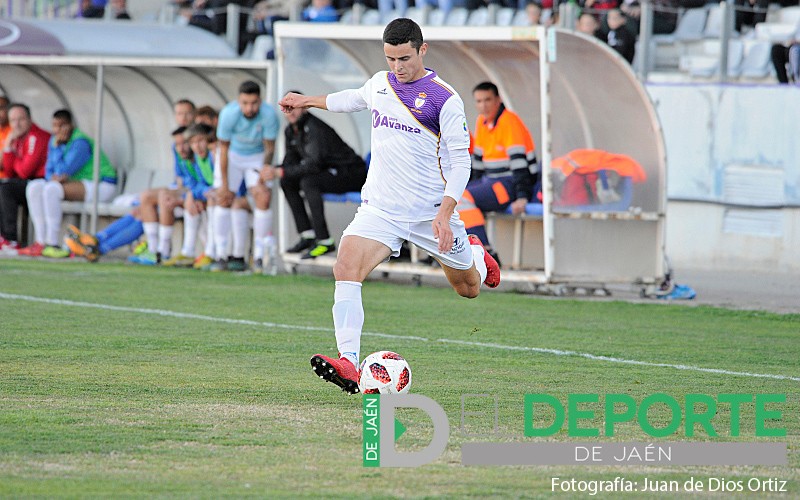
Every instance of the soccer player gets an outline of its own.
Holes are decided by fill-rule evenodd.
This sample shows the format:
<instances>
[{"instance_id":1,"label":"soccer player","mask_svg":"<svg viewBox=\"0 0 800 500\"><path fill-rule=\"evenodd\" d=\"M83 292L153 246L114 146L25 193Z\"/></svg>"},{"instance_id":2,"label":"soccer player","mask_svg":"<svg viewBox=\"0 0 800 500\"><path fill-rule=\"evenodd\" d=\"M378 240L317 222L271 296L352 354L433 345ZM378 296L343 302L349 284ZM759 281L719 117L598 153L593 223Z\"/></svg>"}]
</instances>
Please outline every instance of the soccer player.
<instances>
[{"instance_id":1,"label":"soccer player","mask_svg":"<svg viewBox=\"0 0 800 500\"><path fill-rule=\"evenodd\" d=\"M253 261L257 268L264 255L263 240L272 233L272 213L270 209L271 185L264 177L264 170L272 168L272 161L279 123L276 111L272 106L262 102L259 85L253 81L245 81L240 86L237 100L227 104L219 114L217 133L219 144L219 175L215 170L215 185L218 205L214 215L215 242L218 260L212 270L245 271L244 252L249 226L246 198L234 195L243 183L253 196L255 203L253 226ZM227 260L221 258L227 253L228 235L231 231L233 236L232 258Z\"/></svg>"},{"instance_id":2,"label":"soccer player","mask_svg":"<svg viewBox=\"0 0 800 500\"><path fill-rule=\"evenodd\" d=\"M450 284L459 295L469 298L478 297L481 282L492 288L500 283L500 270L495 260L485 252L479 240L468 236L455 208L470 176L469 136L463 103L458 94L433 71L425 68L423 58L428 49L419 26L410 19L400 18L388 23L383 34L384 52L390 71L378 72L360 88L314 97L289 93L279 103L283 112L312 107L338 112L351 112L370 109L372 114L371 164L362 193L362 203L354 219L343 233L334 271L336 282L332 313L340 359L335 359L319 354L311 357L311 365L319 376L352 394L358 392L358 372L360 340L364 317L361 295L362 282L377 265L391 256L398 256L403 240L419 245L440 262Z\"/></svg>"}]
</instances>

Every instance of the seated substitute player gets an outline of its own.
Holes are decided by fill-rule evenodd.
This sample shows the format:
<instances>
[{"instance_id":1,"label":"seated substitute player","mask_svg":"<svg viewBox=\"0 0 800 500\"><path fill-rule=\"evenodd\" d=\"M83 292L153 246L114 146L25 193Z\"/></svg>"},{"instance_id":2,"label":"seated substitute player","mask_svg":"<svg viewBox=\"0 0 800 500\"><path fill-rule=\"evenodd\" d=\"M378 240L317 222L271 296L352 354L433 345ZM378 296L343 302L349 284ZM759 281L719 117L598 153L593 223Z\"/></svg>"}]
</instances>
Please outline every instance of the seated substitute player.
<instances>
[{"instance_id":1,"label":"seated substitute player","mask_svg":"<svg viewBox=\"0 0 800 500\"><path fill-rule=\"evenodd\" d=\"M485 226L484 211L503 211L510 205L514 216L524 213L528 201L533 199L538 170L533 140L529 131L518 115L505 108L496 85L490 82L482 82L474 88L473 95L479 115L476 121L472 162L472 176L457 207L468 233L476 235L484 245L488 252L496 258L489 242Z\"/></svg>"},{"instance_id":2,"label":"seated substitute player","mask_svg":"<svg viewBox=\"0 0 800 500\"><path fill-rule=\"evenodd\" d=\"M300 235L300 241L286 251L296 253L305 251L303 259L314 258L335 251L334 240L329 233L324 210L323 193L343 193L360 190L366 179L367 172L364 160L354 152L328 124L302 108L296 108L286 115L289 125L285 128L286 152L282 165L273 168L273 174L280 178L280 184L293 215L297 231ZM307 202L311 215L310 220L306 207Z\"/></svg>"},{"instance_id":3,"label":"seated substitute player","mask_svg":"<svg viewBox=\"0 0 800 500\"><path fill-rule=\"evenodd\" d=\"M383 49L390 71L378 72L360 88L314 97L289 93L278 103L286 114L297 108L313 107L338 112L352 112L371 109L373 126L371 130L372 157L367 179L362 191L362 203L354 219L344 232L333 271L336 281L332 313L340 358L336 359L320 354L311 357L311 365L319 376L352 394L359 392L357 370L364 315L361 297L362 282L373 269L391 256L398 256L403 241L409 241L424 249L440 262L450 284L459 295L469 298L478 297L481 282L492 288L500 283L500 270L495 260L488 255L477 238L468 236L455 208L470 175L469 135L462 101L454 89L423 64L423 57L428 49L419 26L411 19L401 18L389 22L383 34Z\"/></svg>"},{"instance_id":4,"label":"seated substitute player","mask_svg":"<svg viewBox=\"0 0 800 500\"><path fill-rule=\"evenodd\" d=\"M214 134L214 130L211 126L204 124L195 124L188 127L184 133L184 140L189 144L194 155L192 167L195 179L191 186L187 191L183 203L184 212L183 217L184 221L183 226L184 231L181 251L173 257L165 261L163 265L169 267L192 267L195 261L195 250L201 215L206 209L207 204L213 205L213 197L209 193L213 191L214 171L213 158L209 150L209 143Z\"/></svg>"}]
</instances>

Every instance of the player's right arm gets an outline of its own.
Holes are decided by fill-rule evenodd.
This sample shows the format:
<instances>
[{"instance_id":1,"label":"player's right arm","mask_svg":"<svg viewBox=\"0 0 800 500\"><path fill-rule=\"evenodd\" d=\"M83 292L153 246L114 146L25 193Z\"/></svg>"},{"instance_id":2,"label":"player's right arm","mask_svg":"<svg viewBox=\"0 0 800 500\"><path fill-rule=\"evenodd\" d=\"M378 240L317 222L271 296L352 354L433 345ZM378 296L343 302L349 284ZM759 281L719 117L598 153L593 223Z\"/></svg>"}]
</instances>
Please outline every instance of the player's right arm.
<instances>
[{"instance_id":1,"label":"player's right arm","mask_svg":"<svg viewBox=\"0 0 800 500\"><path fill-rule=\"evenodd\" d=\"M220 153L219 162L221 184L218 193L218 197L221 203L226 204L229 200L232 201L233 195L228 184L228 155L230 147L230 142L228 141L219 140Z\"/></svg>"},{"instance_id":2,"label":"player's right arm","mask_svg":"<svg viewBox=\"0 0 800 500\"><path fill-rule=\"evenodd\" d=\"M369 91L371 80L359 89L350 89L325 95L313 96L309 96L293 93L289 93L279 102L282 112L287 113L296 108L315 108L337 112L351 112L360 111L366 109L369 105L367 98Z\"/></svg>"}]
</instances>

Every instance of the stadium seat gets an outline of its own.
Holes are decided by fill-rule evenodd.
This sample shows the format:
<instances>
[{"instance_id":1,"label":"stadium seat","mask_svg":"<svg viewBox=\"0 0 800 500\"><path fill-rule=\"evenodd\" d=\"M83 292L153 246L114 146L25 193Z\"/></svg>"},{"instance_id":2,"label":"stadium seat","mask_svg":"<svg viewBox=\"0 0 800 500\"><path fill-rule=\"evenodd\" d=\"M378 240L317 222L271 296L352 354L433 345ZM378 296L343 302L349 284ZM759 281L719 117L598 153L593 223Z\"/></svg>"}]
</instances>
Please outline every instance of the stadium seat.
<instances>
[{"instance_id":1,"label":"stadium seat","mask_svg":"<svg viewBox=\"0 0 800 500\"><path fill-rule=\"evenodd\" d=\"M496 21L496 25L501 26L510 26L514 17L515 13L515 9L509 7L505 7L498 10Z\"/></svg>"},{"instance_id":2,"label":"stadium seat","mask_svg":"<svg viewBox=\"0 0 800 500\"><path fill-rule=\"evenodd\" d=\"M775 43L785 42L794 38L800 26L800 7L785 7L780 9L777 14L777 21L760 23L755 26L755 31L757 39Z\"/></svg>"},{"instance_id":3,"label":"stadium seat","mask_svg":"<svg viewBox=\"0 0 800 500\"><path fill-rule=\"evenodd\" d=\"M446 18L445 12L440 9L434 9L429 12L427 21L428 25L433 26L443 26L445 22L445 16Z\"/></svg>"},{"instance_id":4,"label":"stadium seat","mask_svg":"<svg viewBox=\"0 0 800 500\"><path fill-rule=\"evenodd\" d=\"M370 25L368 26L380 25L382 24L381 15L379 11L375 9L367 9L362 15L360 22L361 25Z\"/></svg>"},{"instance_id":5,"label":"stadium seat","mask_svg":"<svg viewBox=\"0 0 800 500\"><path fill-rule=\"evenodd\" d=\"M467 22L467 26L486 26L489 20L488 11L487 7L481 7L474 10L469 14Z\"/></svg>"},{"instance_id":6,"label":"stadium seat","mask_svg":"<svg viewBox=\"0 0 800 500\"><path fill-rule=\"evenodd\" d=\"M706 9L702 8L692 8L685 11L682 15L674 32L670 34L657 34L652 37L656 45L673 43L676 41L688 41L699 40L703 38L704 29L706 25L707 13Z\"/></svg>"},{"instance_id":7,"label":"stadium seat","mask_svg":"<svg viewBox=\"0 0 800 500\"><path fill-rule=\"evenodd\" d=\"M709 51L704 54L698 55L691 55L681 56L678 68L682 71L687 72L694 77L712 77L718 72L720 56L719 58L718 44L714 43L707 43L705 47L713 47L714 51ZM742 40L730 40L728 48L728 76L735 77L739 75L741 65L744 51Z\"/></svg>"},{"instance_id":8,"label":"stadium seat","mask_svg":"<svg viewBox=\"0 0 800 500\"><path fill-rule=\"evenodd\" d=\"M382 22L383 24L387 24L393 20L402 17L400 12L396 10L391 10L393 11L389 11L386 15L382 16Z\"/></svg>"},{"instance_id":9,"label":"stadium seat","mask_svg":"<svg viewBox=\"0 0 800 500\"><path fill-rule=\"evenodd\" d=\"M458 7L451 10L446 17L445 22L445 26L466 26L469 15L469 11L465 8Z\"/></svg>"},{"instance_id":10,"label":"stadium seat","mask_svg":"<svg viewBox=\"0 0 800 500\"><path fill-rule=\"evenodd\" d=\"M353 13L352 9L346 9L342 14L339 20L339 23L344 24L352 24L353 22Z\"/></svg>"},{"instance_id":11,"label":"stadium seat","mask_svg":"<svg viewBox=\"0 0 800 500\"><path fill-rule=\"evenodd\" d=\"M418 7L409 7L405 13L405 17L414 21L418 24L423 25L427 24L427 16L429 9Z\"/></svg>"},{"instance_id":12,"label":"stadium seat","mask_svg":"<svg viewBox=\"0 0 800 500\"><path fill-rule=\"evenodd\" d=\"M511 23L512 26L529 26L527 14L524 8L516 11Z\"/></svg>"},{"instance_id":13,"label":"stadium seat","mask_svg":"<svg viewBox=\"0 0 800 500\"><path fill-rule=\"evenodd\" d=\"M721 35L724 21L721 8L717 5L714 5L709 8L708 15L703 32L703 37L708 38L719 39ZM731 36L735 36L734 32Z\"/></svg>"},{"instance_id":14,"label":"stadium seat","mask_svg":"<svg viewBox=\"0 0 800 500\"><path fill-rule=\"evenodd\" d=\"M771 66L771 43L763 41L756 41L747 47L740 69L740 77L757 79L766 77L770 74Z\"/></svg>"}]
</instances>

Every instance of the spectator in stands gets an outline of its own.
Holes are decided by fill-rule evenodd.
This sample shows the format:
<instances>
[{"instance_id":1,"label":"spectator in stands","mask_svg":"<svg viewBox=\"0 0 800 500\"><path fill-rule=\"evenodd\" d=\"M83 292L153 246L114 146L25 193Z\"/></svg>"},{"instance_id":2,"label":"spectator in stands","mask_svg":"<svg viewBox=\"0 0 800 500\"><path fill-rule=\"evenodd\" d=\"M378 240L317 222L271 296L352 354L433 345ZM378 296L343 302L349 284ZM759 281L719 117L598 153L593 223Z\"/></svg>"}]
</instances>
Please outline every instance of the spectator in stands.
<instances>
[{"instance_id":1,"label":"spectator in stands","mask_svg":"<svg viewBox=\"0 0 800 500\"><path fill-rule=\"evenodd\" d=\"M636 40L634 35L625 26L627 19L618 8L613 8L608 11L607 16L608 31L604 34L601 30L597 35L631 64L633 62Z\"/></svg>"},{"instance_id":2,"label":"spectator in stands","mask_svg":"<svg viewBox=\"0 0 800 500\"><path fill-rule=\"evenodd\" d=\"M342 193L360 190L366 179L367 170L364 160L353 151L330 126L303 108L296 108L285 114L289 124L284 131L286 148L286 154L281 165L269 172L267 178L277 177L291 209L300 239L288 252L295 253L306 251L302 258L313 258L335 251L334 239L329 234L324 211L323 193ZM311 215L310 219L305 205L307 201Z\"/></svg>"},{"instance_id":3,"label":"spectator in stands","mask_svg":"<svg viewBox=\"0 0 800 500\"><path fill-rule=\"evenodd\" d=\"M329 22L327 23L337 22L339 18L337 11L332 4L332 0L312 0L310 6L303 10L303 20L311 22Z\"/></svg>"},{"instance_id":4,"label":"spectator in stands","mask_svg":"<svg viewBox=\"0 0 800 500\"><path fill-rule=\"evenodd\" d=\"M215 131L211 126L204 124L193 124L184 133L184 139L189 145L193 154L193 160L192 167L195 179L190 189L187 189L183 203L184 212L183 219L183 226L184 232L182 249L178 254L164 262L164 266L187 267L192 267L195 261L195 250L201 215L206 209L206 203L213 203L212 199L208 199L214 180L214 166L213 157L209 153L209 144Z\"/></svg>"},{"instance_id":5,"label":"spectator in stands","mask_svg":"<svg viewBox=\"0 0 800 500\"><path fill-rule=\"evenodd\" d=\"M270 209L271 183L265 182L264 173L272 164L275 142L280 124L275 109L262 101L259 83L247 80L240 85L237 100L228 103L220 112L217 133L219 152L219 175L215 175L216 200L218 204L214 211L214 236L218 258L211 270L218 271L229 269L237 272L245 269L244 255L249 225L249 218L247 200L239 193L243 185L253 196L255 205L253 223L253 262L257 263L264 257L264 239L272 234L272 213ZM232 232L233 245L231 258L226 260L221 256L226 255L229 237Z\"/></svg>"},{"instance_id":6,"label":"spectator in stands","mask_svg":"<svg viewBox=\"0 0 800 500\"><path fill-rule=\"evenodd\" d=\"M118 20L132 20L127 10L126 0L109 0L110 12L110 18Z\"/></svg>"},{"instance_id":7,"label":"spectator in stands","mask_svg":"<svg viewBox=\"0 0 800 500\"><path fill-rule=\"evenodd\" d=\"M533 2L529 2L525 7L528 25L532 26L536 26L541 24L542 14L542 7L539 3Z\"/></svg>"},{"instance_id":8,"label":"spectator in stands","mask_svg":"<svg viewBox=\"0 0 800 500\"><path fill-rule=\"evenodd\" d=\"M60 231L63 214L61 204L62 200L79 201L91 201L95 193L95 184L93 180L95 151L93 141L75 125L72 113L66 109L59 109L52 116L52 135L49 144L44 178L30 181L25 189L28 207L35 233L35 244L19 251L20 255L39 256L54 258L67 258L70 254L69 250L60 246ZM117 177L116 170L104 153L100 152L99 170L98 201L106 202L112 199L116 191Z\"/></svg>"},{"instance_id":9,"label":"spectator in stands","mask_svg":"<svg viewBox=\"0 0 800 500\"><path fill-rule=\"evenodd\" d=\"M9 99L4 96L0 96L0 145L4 145L8 136L11 132L11 127L8 118L8 111L10 103ZM0 154L0 179L6 177L3 171L2 154Z\"/></svg>"},{"instance_id":10,"label":"spectator in stands","mask_svg":"<svg viewBox=\"0 0 800 500\"><path fill-rule=\"evenodd\" d=\"M583 0L579 2L583 11L589 11L599 18L607 11L611 9L617 8L619 4L619 0Z\"/></svg>"},{"instance_id":11,"label":"spectator in stands","mask_svg":"<svg viewBox=\"0 0 800 500\"><path fill-rule=\"evenodd\" d=\"M475 127L474 150L472 156L472 176L457 207L468 234L476 235L495 259L486 233L484 211L505 211L510 205L513 215L525 214L526 204L534 198L534 189L538 179L538 167L533 140L529 131L518 115L505 107L496 85L491 82L483 82L474 87L473 94L479 114Z\"/></svg>"},{"instance_id":12,"label":"spectator in stands","mask_svg":"<svg viewBox=\"0 0 800 500\"><path fill-rule=\"evenodd\" d=\"M196 0L192 1L188 0L186 1L178 2L178 16L175 21L178 25L191 25L211 32L216 34L216 23L214 19L215 15L213 10L209 8L207 0Z\"/></svg>"},{"instance_id":13,"label":"spectator in stands","mask_svg":"<svg viewBox=\"0 0 800 500\"><path fill-rule=\"evenodd\" d=\"M576 23L575 30L582 33L592 36L599 37L598 31L600 26L598 20L594 15L587 13L582 13L579 17Z\"/></svg>"},{"instance_id":14,"label":"spectator in stands","mask_svg":"<svg viewBox=\"0 0 800 500\"><path fill-rule=\"evenodd\" d=\"M787 84L793 81L796 85L800 84L800 40L794 39L785 44L773 44L771 48L771 55L772 63L775 69L778 80L780 84Z\"/></svg>"},{"instance_id":15,"label":"spectator in stands","mask_svg":"<svg viewBox=\"0 0 800 500\"><path fill-rule=\"evenodd\" d=\"M751 28L757 24L765 21L769 0L734 0L735 16L735 30L741 33L743 27L747 26Z\"/></svg>"},{"instance_id":16,"label":"spectator in stands","mask_svg":"<svg viewBox=\"0 0 800 500\"><path fill-rule=\"evenodd\" d=\"M97 5L92 2L92 0L81 0L80 9L76 17L89 18L95 18L93 19L103 18L105 11L104 4Z\"/></svg>"},{"instance_id":17,"label":"spectator in stands","mask_svg":"<svg viewBox=\"0 0 800 500\"><path fill-rule=\"evenodd\" d=\"M44 177L47 155L47 145L51 135L33 123L28 105L13 102L8 109L8 117L11 129L3 145L3 171L6 177L0 180L0 247L3 251L16 253L19 248L17 226L18 210L20 206L28 207L25 193L29 180Z\"/></svg>"},{"instance_id":18,"label":"spectator in stands","mask_svg":"<svg viewBox=\"0 0 800 500\"><path fill-rule=\"evenodd\" d=\"M682 4L686 7L694 4L694 0L651 0L653 11L653 34L665 34L672 33L675 29L677 25L677 16L678 8ZM619 7L628 19L626 26L631 29L633 34L638 36L640 23L641 11L639 0L622 0Z\"/></svg>"}]
</instances>

